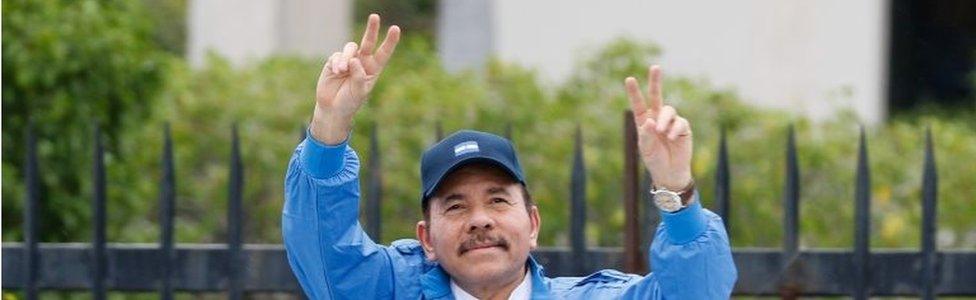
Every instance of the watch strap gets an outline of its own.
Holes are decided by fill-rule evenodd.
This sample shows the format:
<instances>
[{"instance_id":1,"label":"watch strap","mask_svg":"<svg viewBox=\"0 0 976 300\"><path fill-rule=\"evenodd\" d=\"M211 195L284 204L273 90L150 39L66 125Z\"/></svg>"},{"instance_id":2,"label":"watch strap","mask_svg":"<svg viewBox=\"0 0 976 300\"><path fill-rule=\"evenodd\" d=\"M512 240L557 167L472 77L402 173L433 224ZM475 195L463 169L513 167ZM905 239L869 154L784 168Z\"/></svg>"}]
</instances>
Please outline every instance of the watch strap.
<instances>
[{"instance_id":1,"label":"watch strap","mask_svg":"<svg viewBox=\"0 0 976 300\"><path fill-rule=\"evenodd\" d=\"M677 193L681 199L682 206L688 206L693 198L695 191L695 181L692 179L688 186L687 186Z\"/></svg>"}]
</instances>

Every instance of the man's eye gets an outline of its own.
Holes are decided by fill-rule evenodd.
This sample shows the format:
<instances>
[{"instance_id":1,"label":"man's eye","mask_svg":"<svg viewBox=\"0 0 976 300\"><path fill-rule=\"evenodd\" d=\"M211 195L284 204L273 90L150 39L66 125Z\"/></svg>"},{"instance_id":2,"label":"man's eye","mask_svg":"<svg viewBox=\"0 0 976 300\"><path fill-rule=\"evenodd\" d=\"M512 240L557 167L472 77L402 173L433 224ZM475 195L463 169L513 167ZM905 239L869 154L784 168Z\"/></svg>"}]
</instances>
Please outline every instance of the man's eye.
<instances>
[{"instance_id":1,"label":"man's eye","mask_svg":"<svg viewBox=\"0 0 976 300\"><path fill-rule=\"evenodd\" d=\"M492 201L492 203L509 203L509 201L505 199L501 198L494 198Z\"/></svg>"},{"instance_id":2,"label":"man's eye","mask_svg":"<svg viewBox=\"0 0 976 300\"><path fill-rule=\"evenodd\" d=\"M460 204L454 204L447 208L446 211L450 211L454 210L459 209L462 207Z\"/></svg>"}]
</instances>

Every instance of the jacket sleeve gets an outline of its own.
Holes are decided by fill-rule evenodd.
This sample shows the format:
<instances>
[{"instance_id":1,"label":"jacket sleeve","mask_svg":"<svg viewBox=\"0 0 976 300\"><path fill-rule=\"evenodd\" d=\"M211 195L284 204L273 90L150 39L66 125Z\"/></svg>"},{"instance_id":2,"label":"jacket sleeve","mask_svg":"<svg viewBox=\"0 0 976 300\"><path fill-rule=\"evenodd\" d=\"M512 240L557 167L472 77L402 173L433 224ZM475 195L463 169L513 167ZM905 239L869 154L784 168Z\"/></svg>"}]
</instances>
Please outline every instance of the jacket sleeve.
<instances>
[{"instance_id":1,"label":"jacket sleeve","mask_svg":"<svg viewBox=\"0 0 976 300\"><path fill-rule=\"evenodd\" d=\"M729 299L738 275L733 261L728 236L719 216L703 208L696 190L695 201L686 208L674 213L661 212L661 223L658 227L651 245L650 264L653 272L632 284L623 292L623 299Z\"/></svg>"},{"instance_id":2,"label":"jacket sleeve","mask_svg":"<svg viewBox=\"0 0 976 300\"><path fill-rule=\"evenodd\" d=\"M712 212L702 208L701 203L696 191L695 200L689 207L674 213L661 213L662 220L651 246L650 260L653 273L648 279L656 281L661 298L668 299L729 299L737 278L737 271L732 258L728 237L720 217Z\"/></svg>"},{"instance_id":3,"label":"jacket sleeve","mask_svg":"<svg viewBox=\"0 0 976 300\"><path fill-rule=\"evenodd\" d=\"M387 299L395 297L396 278L415 271L396 248L380 246L373 242L362 229L358 220L360 195L358 178L359 162L356 154L346 142L333 146L326 145L308 136L296 149L290 161L285 180L285 200L282 219L282 234L289 263L300 285L310 299L355 298ZM410 252L414 257L423 253Z\"/></svg>"},{"instance_id":4,"label":"jacket sleeve","mask_svg":"<svg viewBox=\"0 0 976 300\"><path fill-rule=\"evenodd\" d=\"M696 192L695 199L691 206L674 213L661 213L662 221L657 230L651 247L650 260L653 272L643 277L611 271L601 271L583 280L584 282L596 275L600 275L597 281L603 282L600 289L578 290L576 294L584 295L579 298L661 299L729 299L737 277L737 272L733 261L727 236L721 218L708 210L702 208ZM614 292L613 287L621 288Z\"/></svg>"}]
</instances>

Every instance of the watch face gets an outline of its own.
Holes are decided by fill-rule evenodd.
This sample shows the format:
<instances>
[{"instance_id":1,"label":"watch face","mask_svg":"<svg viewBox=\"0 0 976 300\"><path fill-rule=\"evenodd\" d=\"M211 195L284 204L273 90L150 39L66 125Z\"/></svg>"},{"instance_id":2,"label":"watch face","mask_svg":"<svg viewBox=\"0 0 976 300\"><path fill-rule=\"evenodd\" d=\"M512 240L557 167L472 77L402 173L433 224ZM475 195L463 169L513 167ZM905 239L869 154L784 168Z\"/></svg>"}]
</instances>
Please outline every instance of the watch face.
<instances>
[{"instance_id":1,"label":"watch face","mask_svg":"<svg viewBox=\"0 0 976 300\"><path fill-rule=\"evenodd\" d=\"M665 212L673 212L682 209L681 199L679 195L673 192L669 191L657 191L653 193L653 198L656 206L661 210Z\"/></svg>"}]
</instances>

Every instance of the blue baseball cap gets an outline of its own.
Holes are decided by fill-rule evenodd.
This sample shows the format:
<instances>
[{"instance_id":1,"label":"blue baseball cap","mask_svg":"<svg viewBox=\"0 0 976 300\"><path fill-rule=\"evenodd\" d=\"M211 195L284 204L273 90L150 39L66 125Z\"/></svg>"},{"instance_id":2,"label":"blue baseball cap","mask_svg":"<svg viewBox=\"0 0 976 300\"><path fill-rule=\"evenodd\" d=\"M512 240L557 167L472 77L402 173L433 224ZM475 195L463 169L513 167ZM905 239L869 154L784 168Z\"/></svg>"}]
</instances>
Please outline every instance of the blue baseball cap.
<instances>
[{"instance_id":1,"label":"blue baseball cap","mask_svg":"<svg viewBox=\"0 0 976 300\"><path fill-rule=\"evenodd\" d=\"M471 163L486 163L497 166L507 172L516 181L525 185L524 175L512 143L503 137L488 133L470 130L461 130L450 135L432 146L423 153L421 163L421 176L423 189L422 194L422 203L426 202L433 194L443 179L454 170Z\"/></svg>"}]
</instances>

